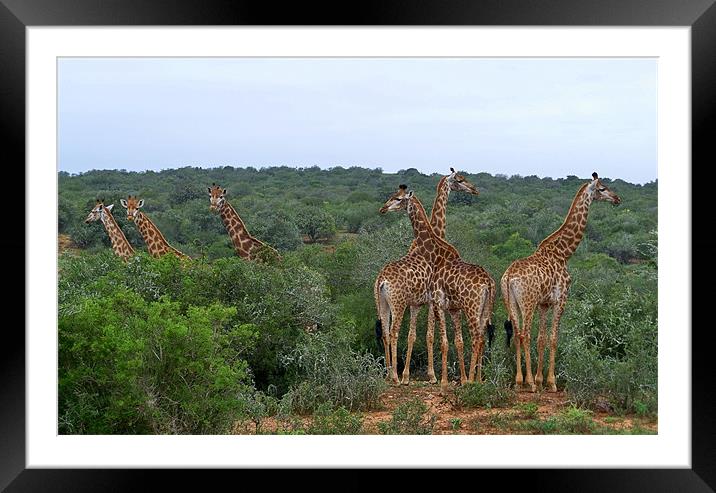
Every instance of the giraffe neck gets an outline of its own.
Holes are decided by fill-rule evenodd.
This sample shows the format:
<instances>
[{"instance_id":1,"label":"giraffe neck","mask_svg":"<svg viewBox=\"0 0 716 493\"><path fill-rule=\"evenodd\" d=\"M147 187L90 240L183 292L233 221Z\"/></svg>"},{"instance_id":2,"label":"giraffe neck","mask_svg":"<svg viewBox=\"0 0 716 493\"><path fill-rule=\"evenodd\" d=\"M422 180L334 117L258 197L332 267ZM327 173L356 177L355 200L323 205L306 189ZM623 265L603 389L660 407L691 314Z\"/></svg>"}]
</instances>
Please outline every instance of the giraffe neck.
<instances>
[{"instance_id":1,"label":"giraffe neck","mask_svg":"<svg viewBox=\"0 0 716 493\"><path fill-rule=\"evenodd\" d=\"M562 261L567 261L576 250L583 238L590 206L592 201L592 196L587 190L589 183L582 186L576 194L565 219L560 228L543 240L538 247L538 251L549 252L550 255Z\"/></svg>"},{"instance_id":2,"label":"giraffe neck","mask_svg":"<svg viewBox=\"0 0 716 493\"><path fill-rule=\"evenodd\" d=\"M436 187L436 194L431 211L430 223L436 235L440 238L445 238L446 224L446 216L447 204L450 191L450 186L447 177L443 176Z\"/></svg>"},{"instance_id":3,"label":"giraffe neck","mask_svg":"<svg viewBox=\"0 0 716 493\"><path fill-rule=\"evenodd\" d=\"M250 235L243 221L233 207L228 201L225 201L220 211L221 218L232 241L233 246L238 254L243 257L248 257L253 244L258 241Z\"/></svg>"},{"instance_id":4,"label":"giraffe neck","mask_svg":"<svg viewBox=\"0 0 716 493\"><path fill-rule=\"evenodd\" d=\"M134 254L134 250L121 229L120 229L113 216L107 209L104 209L100 216L102 222L110 239L114 253L126 260Z\"/></svg>"},{"instance_id":5,"label":"giraffe neck","mask_svg":"<svg viewBox=\"0 0 716 493\"><path fill-rule=\"evenodd\" d=\"M409 202L408 207L408 214L410 218L414 233L415 241L415 248L411 251L427 258L433 263L440 259L451 259L459 257L457 250L435 234L429 222L423 206L416 197L412 197Z\"/></svg>"},{"instance_id":6,"label":"giraffe neck","mask_svg":"<svg viewBox=\"0 0 716 493\"><path fill-rule=\"evenodd\" d=\"M446 223L446 213L448 197L450 192L450 187L447 180L447 177L442 177L436 188L436 194L431 211L430 223L435 234L440 238L445 239ZM410 247L409 252L414 250L417 246L417 241L413 240Z\"/></svg>"},{"instance_id":7,"label":"giraffe neck","mask_svg":"<svg viewBox=\"0 0 716 493\"><path fill-rule=\"evenodd\" d=\"M139 211L135 217L135 221L140 232L147 247L149 254L156 257L169 252L175 252L174 248L170 246L160 231L148 217L143 212Z\"/></svg>"}]
</instances>

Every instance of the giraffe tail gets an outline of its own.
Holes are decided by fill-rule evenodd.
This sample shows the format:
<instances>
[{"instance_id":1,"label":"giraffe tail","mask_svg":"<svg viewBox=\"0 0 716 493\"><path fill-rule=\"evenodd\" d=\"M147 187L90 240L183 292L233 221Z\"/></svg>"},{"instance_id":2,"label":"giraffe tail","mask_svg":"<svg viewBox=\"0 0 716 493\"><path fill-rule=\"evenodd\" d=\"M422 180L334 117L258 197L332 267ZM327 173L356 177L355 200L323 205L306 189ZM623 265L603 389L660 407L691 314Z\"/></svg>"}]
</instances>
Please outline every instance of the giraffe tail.
<instances>
[{"instance_id":1,"label":"giraffe tail","mask_svg":"<svg viewBox=\"0 0 716 493\"><path fill-rule=\"evenodd\" d=\"M510 345L511 340L514 331L512 322L509 319L504 322L504 326L506 335L506 344L508 348Z\"/></svg>"},{"instance_id":2,"label":"giraffe tail","mask_svg":"<svg viewBox=\"0 0 716 493\"><path fill-rule=\"evenodd\" d=\"M506 345L509 349L511 339L514 333L514 329L512 320L513 318L512 308L510 297L511 288L509 279L506 272L501 279L501 288L503 300L508 317L504 324L504 328L506 336Z\"/></svg>"},{"instance_id":3,"label":"giraffe tail","mask_svg":"<svg viewBox=\"0 0 716 493\"><path fill-rule=\"evenodd\" d=\"M487 327L488 345L488 349L492 348L492 343L494 338L495 328L492 322L493 315L494 311L494 306L496 290L496 286L493 280L491 284L488 298L489 304L487 315Z\"/></svg>"}]
</instances>

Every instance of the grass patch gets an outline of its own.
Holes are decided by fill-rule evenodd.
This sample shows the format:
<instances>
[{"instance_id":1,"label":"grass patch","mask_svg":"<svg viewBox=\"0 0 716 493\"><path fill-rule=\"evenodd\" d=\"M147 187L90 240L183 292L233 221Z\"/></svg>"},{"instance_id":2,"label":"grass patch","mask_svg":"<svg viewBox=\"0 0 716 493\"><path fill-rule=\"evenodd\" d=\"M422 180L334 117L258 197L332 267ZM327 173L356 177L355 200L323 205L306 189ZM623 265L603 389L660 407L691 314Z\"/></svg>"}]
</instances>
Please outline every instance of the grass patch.
<instances>
[{"instance_id":1,"label":"grass patch","mask_svg":"<svg viewBox=\"0 0 716 493\"><path fill-rule=\"evenodd\" d=\"M532 401L528 403L521 403L515 406L515 409L519 417L526 419L536 419L538 410L538 405Z\"/></svg>"},{"instance_id":2,"label":"grass patch","mask_svg":"<svg viewBox=\"0 0 716 493\"><path fill-rule=\"evenodd\" d=\"M593 432L596 430L597 426L592 417L592 411L578 408L574 406L572 406L562 411L557 417L557 424L561 434L588 434Z\"/></svg>"},{"instance_id":3,"label":"grass patch","mask_svg":"<svg viewBox=\"0 0 716 493\"><path fill-rule=\"evenodd\" d=\"M363 427L363 420L361 416L353 415L344 407L340 407L334 410L328 405L324 405L319 406L314 414L313 419L306 432L312 435L350 435L361 434Z\"/></svg>"},{"instance_id":4,"label":"grass patch","mask_svg":"<svg viewBox=\"0 0 716 493\"><path fill-rule=\"evenodd\" d=\"M432 434L438 416L433 415L427 416L428 412L427 406L420 399L413 399L398 406L393 413L391 420L378 423L378 429L381 434L388 435L404 434L413 435L423 435Z\"/></svg>"},{"instance_id":5,"label":"grass patch","mask_svg":"<svg viewBox=\"0 0 716 493\"><path fill-rule=\"evenodd\" d=\"M468 383L457 388L455 392L455 398L453 404L456 408L467 408L486 407L490 408L497 407L504 407L512 403L516 398L516 393L511 389L498 386L492 383L487 382L485 383Z\"/></svg>"}]
</instances>

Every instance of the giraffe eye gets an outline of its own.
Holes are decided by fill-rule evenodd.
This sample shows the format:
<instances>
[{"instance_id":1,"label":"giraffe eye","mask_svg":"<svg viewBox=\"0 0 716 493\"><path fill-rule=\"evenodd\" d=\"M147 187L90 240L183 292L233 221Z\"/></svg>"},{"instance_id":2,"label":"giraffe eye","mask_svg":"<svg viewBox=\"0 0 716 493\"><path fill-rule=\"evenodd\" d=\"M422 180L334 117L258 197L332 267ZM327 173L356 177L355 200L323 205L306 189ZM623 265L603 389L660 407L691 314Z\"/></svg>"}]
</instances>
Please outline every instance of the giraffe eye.
<instances>
[{"instance_id":1,"label":"giraffe eye","mask_svg":"<svg viewBox=\"0 0 716 493\"><path fill-rule=\"evenodd\" d=\"M603 192L607 189L605 188L598 188L598 189L599 192Z\"/></svg>"}]
</instances>

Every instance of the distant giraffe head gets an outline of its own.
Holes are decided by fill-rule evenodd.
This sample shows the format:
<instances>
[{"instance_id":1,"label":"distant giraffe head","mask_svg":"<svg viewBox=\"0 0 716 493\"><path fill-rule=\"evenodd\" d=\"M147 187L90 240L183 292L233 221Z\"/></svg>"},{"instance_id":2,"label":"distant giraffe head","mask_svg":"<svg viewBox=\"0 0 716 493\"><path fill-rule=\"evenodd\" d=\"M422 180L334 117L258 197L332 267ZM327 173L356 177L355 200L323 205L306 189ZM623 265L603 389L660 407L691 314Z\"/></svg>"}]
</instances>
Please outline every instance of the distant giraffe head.
<instances>
[{"instance_id":1,"label":"distant giraffe head","mask_svg":"<svg viewBox=\"0 0 716 493\"><path fill-rule=\"evenodd\" d=\"M606 187L599 178L597 173L595 171L592 175L593 181L587 186L587 191L592 194L592 200L605 201L612 203L615 206L619 205L621 201L620 197Z\"/></svg>"},{"instance_id":2,"label":"distant giraffe head","mask_svg":"<svg viewBox=\"0 0 716 493\"><path fill-rule=\"evenodd\" d=\"M94 222L101 219L101 214L106 210L110 212L114 206L114 203L106 206L104 204L104 199L97 199L95 205L90 212L86 218L84 222L87 224Z\"/></svg>"},{"instance_id":3,"label":"distant giraffe head","mask_svg":"<svg viewBox=\"0 0 716 493\"><path fill-rule=\"evenodd\" d=\"M132 197L130 194L127 199L120 199L121 204L127 211L127 221L134 221L137 216L141 207L145 204L143 199L139 200L136 196Z\"/></svg>"},{"instance_id":4,"label":"distant giraffe head","mask_svg":"<svg viewBox=\"0 0 716 493\"><path fill-rule=\"evenodd\" d=\"M406 185L400 184L398 191L391 195L391 196L380 209L379 212L383 214L389 211L398 211L406 208L410 198L413 196L413 191L408 191Z\"/></svg>"},{"instance_id":5,"label":"distant giraffe head","mask_svg":"<svg viewBox=\"0 0 716 493\"><path fill-rule=\"evenodd\" d=\"M210 210L214 212L219 212L222 208L226 201L225 195L226 197L227 190L220 187L214 183L208 188L210 199Z\"/></svg>"},{"instance_id":6,"label":"distant giraffe head","mask_svg":"<svg viewBox=\"0 0 716 493\"><path fill-rule=\"evenodd\" d=\"M450 187L451 191L460 191L468 193L474 195L479 195L479 191L473 184L466 180L464 176L455 171L455 169L451 167L450 169L451 173L447 178L448 183Z\"/></svg>"}]
</instances>

